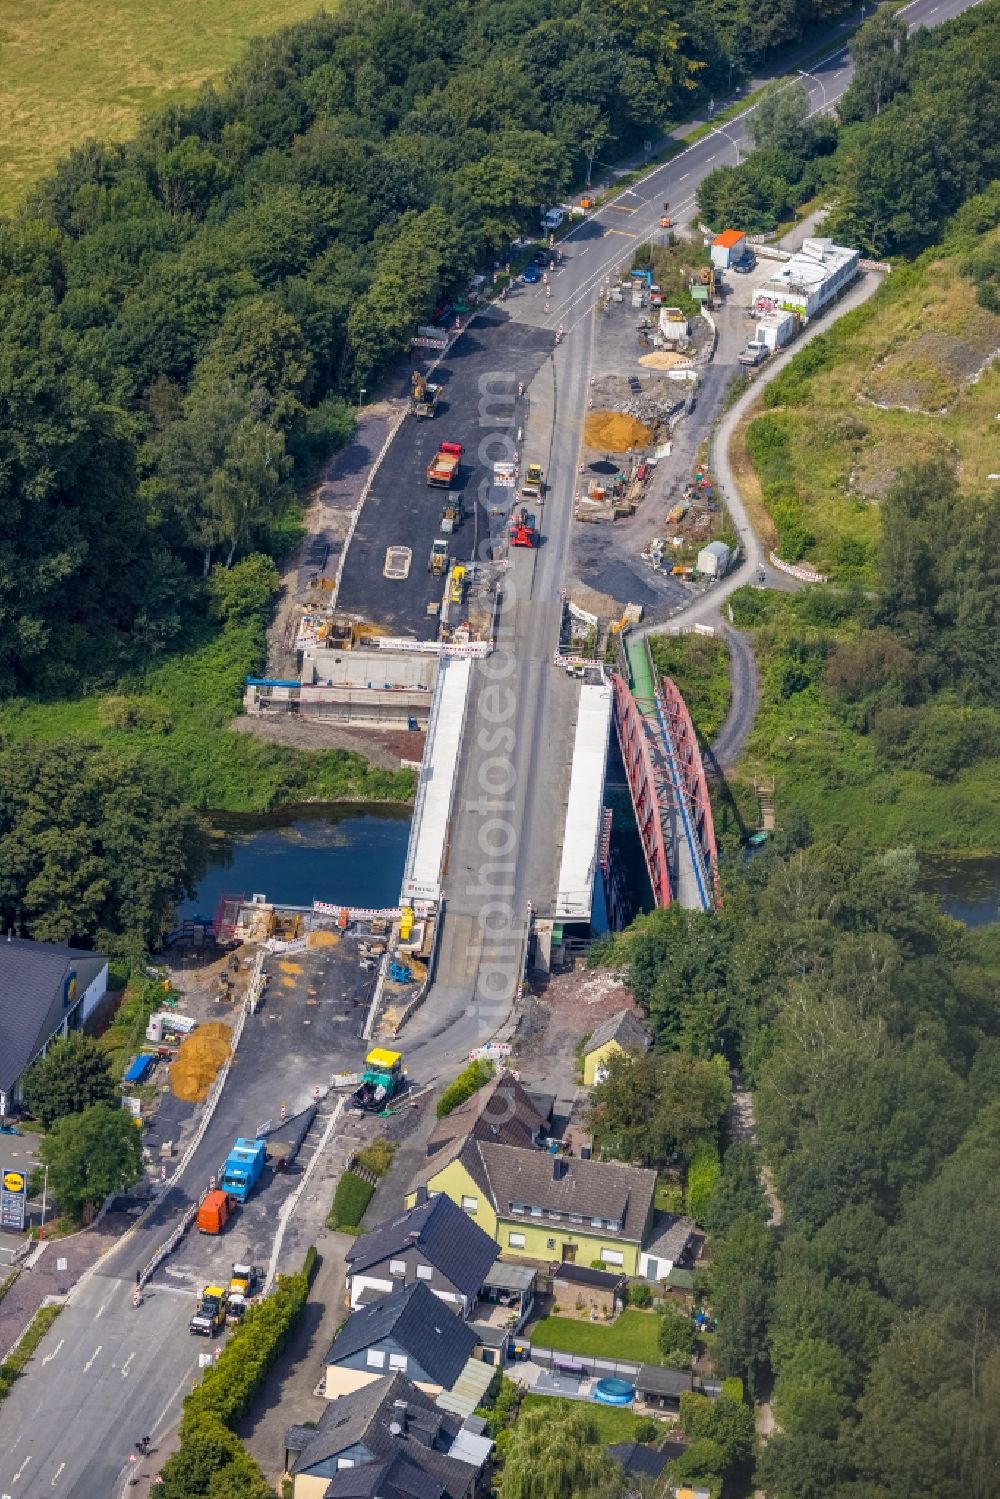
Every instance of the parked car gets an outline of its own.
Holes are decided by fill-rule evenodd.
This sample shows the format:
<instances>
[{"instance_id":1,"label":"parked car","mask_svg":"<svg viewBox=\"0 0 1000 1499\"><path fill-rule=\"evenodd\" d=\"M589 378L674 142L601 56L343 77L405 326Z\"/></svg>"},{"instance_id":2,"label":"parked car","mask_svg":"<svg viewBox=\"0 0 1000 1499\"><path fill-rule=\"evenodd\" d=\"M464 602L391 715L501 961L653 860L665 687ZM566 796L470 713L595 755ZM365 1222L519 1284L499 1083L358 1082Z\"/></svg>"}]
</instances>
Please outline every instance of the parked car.
<instances>
[{"instance_id":1,"label":"parked car","mask_svg":"<svg viewBox=\"0 0 1000 1499\"><path fill-rule=\"evenodd\" d=\"M525 284L534 284L540 281L541 275L540 269L536 264L532 263L525 268L522 278Z\"/></svg>"},{"instance_id":2,"label":"parked car","mask_svg":"<svg viewBox=\"0 0 1000 1499\"><path fill-rule=\"evenodd\" d=\"M756 256L751 252L747 252L740 260L733 265L733 269L739 274L747 274L753 271L756 266Z\"/></svg>"}]
</instances>

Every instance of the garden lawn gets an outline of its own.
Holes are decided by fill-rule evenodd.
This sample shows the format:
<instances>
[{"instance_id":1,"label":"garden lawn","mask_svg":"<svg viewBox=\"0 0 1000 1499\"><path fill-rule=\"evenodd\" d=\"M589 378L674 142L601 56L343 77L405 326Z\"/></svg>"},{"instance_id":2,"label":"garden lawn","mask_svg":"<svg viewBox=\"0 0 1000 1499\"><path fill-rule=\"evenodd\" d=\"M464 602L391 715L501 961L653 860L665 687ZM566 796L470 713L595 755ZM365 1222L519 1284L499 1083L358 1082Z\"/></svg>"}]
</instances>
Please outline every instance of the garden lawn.
<instances>
[{"instance_id":1,"label":"garden lawn","mask_svg":"<svg viewBox=\"0 0 1000 1499\"><path fill-rule=\"evenodd\" d=\"M532 1344L561 1352L655 1364L662 1362L658 1342L658 1322L656 1313L627 1309L612 1323L594 1323L559 1317L548 1317L539 1321L529 1336Z\"/></svg>"},{"instance_id":2,"label":"garden lawn","mask_svg":"<svg viewBox=\"0 0 1000 1499\"><path fill-rule=\"evenodd\" d=\"M0 211L9 212L56 161L87 139L121 140L132 134L143 110L165 101L191 99L204 80L218 77L241 56L249 39L316 13L318 0L176 0L167 5L147 0L46 0L45 5L4 5L3 47L0 53Z\"/></svg>"},{"instance_id":3,"label":"garden lawn","mask_svg":"<svg viewBox=\"0 0 1000 1499\"><path fill-rule=\"evenodd\" d=\"M555 1419L573 1411L582 1409L594 1423L599 1433L601 1442L608 1445L633 1441L636 1425L649 1419L626 1408L605 1406L592 1402L570 1401L541 1395L527 1394L521 1402L520 1411L525 1412L535 1408L545 1407ZM668 1434L665 1426L662 1434Z\"/></svg>"}]
</instances>

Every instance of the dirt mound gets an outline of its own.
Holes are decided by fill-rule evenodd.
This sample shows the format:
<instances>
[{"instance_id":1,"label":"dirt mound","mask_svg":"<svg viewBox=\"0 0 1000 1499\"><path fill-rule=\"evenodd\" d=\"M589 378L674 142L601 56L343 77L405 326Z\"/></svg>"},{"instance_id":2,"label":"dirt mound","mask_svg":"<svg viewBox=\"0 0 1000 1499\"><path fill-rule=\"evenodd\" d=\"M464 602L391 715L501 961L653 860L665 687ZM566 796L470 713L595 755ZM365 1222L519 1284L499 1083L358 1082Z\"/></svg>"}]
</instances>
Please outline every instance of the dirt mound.
<instances>
[{"instance_id":1,"label":"dirt mound","mask_svg":"<svg viewBox=\"0 0 1000 1499\"><path fill-rule=\"evenodd\" d=\"M177 1057L170 1069L169 1075L172 1091L177 1098L189 1102L202 1102L219 1070L230 1055L231 1027L221 1022L212 1022L199 1027L181 1042Z\"/></svg>"},{"instance_id":2,"label":"dirt mound","mask_svg":"<svg viewBox=\"0 0 1000 1499\"><path fill-rule=\"evenodd\" d=\"M668 370L680 366L690 366L691 361L689 356L671 351L657 351L640 357L639 362L641 366L657 370Z\"/></svg>"},{"instance_id":3,"label":"dirt mound","mask_svg":"<svg viewBox=\"0 0 1000 1499\"><path fill-rule=\"evenodd\" d=\"M585 440L589 447L609 453L621 453L647 445L652 435L651 430L633 417L621 412L606 410L589 413L585 425Z\"/></svg>"},{"instance_id":4,"label":"dirt mound","mask_svg":"<svg viewBox=\"0 0 1000 1499\"><path fill-rule=\"evenodd\" d=\"M327 948L335 946L340 940L339 934L324 928L318 928L309 933L307 939L307 944L310 949Z\"/></svg>"}]
</instances>

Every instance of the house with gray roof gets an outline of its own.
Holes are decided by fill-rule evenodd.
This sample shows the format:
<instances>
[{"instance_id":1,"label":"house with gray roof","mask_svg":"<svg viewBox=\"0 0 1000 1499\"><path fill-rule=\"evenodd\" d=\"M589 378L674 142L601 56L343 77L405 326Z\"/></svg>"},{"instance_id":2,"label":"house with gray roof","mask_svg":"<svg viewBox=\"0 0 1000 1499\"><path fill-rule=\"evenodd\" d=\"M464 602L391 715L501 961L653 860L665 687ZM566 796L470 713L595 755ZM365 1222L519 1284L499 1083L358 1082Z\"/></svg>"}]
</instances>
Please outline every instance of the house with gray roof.
<instances>
[{"instance_id":1,"label":"house with gray roof","mask_svg":"<svg viewBox=\"0 0 1000 1499\"><path fill-rule=\"evenodd\" d=\"M698 1231L693 1219L656 1210L650 1232L643 1244L639 1262L638 1274L649 1280L659 1282L666 1281L676 1267L684 1267L689 1259L692 1242Z\"/></svg>"},{"instance_id":2,"label":"house with gray roof","mask_svg":"<svg viewBox=\"0 0 1000 1499\"><path fill-rule=\"evenodd\" d=\"M460 1417L442 1410L404 1375L394 1372L330 1403L315 1427L292 1427L285 1437L285 1466L293 1481L294 1499L417 1499L470 1499L492 1444L472 1430L467 1432Z\"/></svg>"},{"instance_id":3,"label":"house with gray roof","mask_svg":"<svg viewBox=\"0 0 1000 1499\"><path fill-rule=\"evenodd\" d=\"M443 1194L419 1202L414 1207L357 1239L347 1254L347 1285L350 1305L353 1309L419 1281L461 1316L467 1318L475 1309L480 1291L500 1252L495 1241L448 1197Z\"/></svg>"},{"instance_id":4,"label":"house with gray roof","mask_svg":"<svg viewBox=\"0 0 1000 1499\"><path fill-rule=\"evenodd\" d=\"M583 1078L586 1086L593 1086L602 1080L609 1057L616 1052L620 1054L641 1055L650 1049L652 1038L640 1016L630 1009L623 1009L600 1024L586 1041L583 1050Z\"/></svg>"},{"instance_id":5,"label":"house with gray roof","mask_svg":"<svg viewBox=\"0 0 1000 1499\"><path fill-rule=\"evenodd\" d=\"M404 1373L421 1391L436 1396L455 1387L477 1345L476 1333L420 1280L353 1312L336 1337L326 1357L325 1394L333 1401L393 1372Z\"/></svg>"},{"instance_id":6,"label":"house with gray roof","mask_svg":"<svg viewBox=\"0 0 1000 1499\"><path fill-rule=\"evenodd\" d=\"M12 1113L19 1105L22 1079L32 1062L45 1054L51 1044L84 1024L107 991L108 957L61 944L10 937L0 940L0 1115Z\"/></svg>"}]
</instances>

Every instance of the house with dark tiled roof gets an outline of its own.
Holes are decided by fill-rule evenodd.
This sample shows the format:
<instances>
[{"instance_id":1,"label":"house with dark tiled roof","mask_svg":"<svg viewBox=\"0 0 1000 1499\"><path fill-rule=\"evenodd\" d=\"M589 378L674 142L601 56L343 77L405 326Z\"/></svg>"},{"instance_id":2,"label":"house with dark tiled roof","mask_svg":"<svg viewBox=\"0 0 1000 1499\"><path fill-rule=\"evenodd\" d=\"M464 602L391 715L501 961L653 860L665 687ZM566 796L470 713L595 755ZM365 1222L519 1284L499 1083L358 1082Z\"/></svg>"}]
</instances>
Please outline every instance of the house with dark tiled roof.
<instances>
[{"instance_id":1,"label":"house with dark tiled roof","mask_svg":"<svg viewBox=\"0 0 1000 1499\"><path fill-rule=\"evenodd\" d=\"M461 1105L438 1122L428 1140L427 1153L430 1160L440 1162L447 1152L454 1155L468 1137L472 1137L493 1143L523 1146L538 1146L548 1134L549 1121L536 1099L508 1069L499 1073Z\"/></svg>"},{"instance_id":2,"label":"house with dark tiled roof","mask_svg":"<svg viewBox=\"0 0 1000 1499\"><path fill-rule=\"evenodd\" d=\"M625 1009L615 1014L598 1026L587 1041L583 1049L583 1078L586 1086L592 1086L602 1081L608 1059L614 1053L634 1055L641 1055L651 1048L651 1035L642 1020L634 1011Z\"/></svg>"},{"instance_id":3,"label":"house with dark tiled roof","mask_svg":"<svg viewBox=\"0 0 1000 1499\"><path fill-rule=\"evenodd\" d=\"M52 1044L84 1024L107 991L108 957L61 944L10 937L0 940L0 1115L14 1112L19 1104L22 1078L33 1061L44 1055Z\"/></svg>"},{"instance_id":4,"label":"house with dark tiled roof","mask_svg":"<svg viewBox=\"0 0 1000 1499\"><path fill-rule=\"evenodd\" d=\"M598 1260L610 1270L620 1270L627 1275L637 1275L640 1250L651 1225L656 1172L618 1163L562 1156L469 1138L455 1157L446 1160L425 1182L428 1193L445 1193L496 1240L504 1257L585 1264Z\"/></svg>"},{"instance_id":5,"label":"house with dark tiled roof","mask_svg":"<svg viewBox=\"0 0 1000 1499\"><path fill-rule=\"evenodd\" d=\"M330 1400L350 1393L393 1371L403 1373L424 1392L435 1396L454 1387L477 1347L476 1333L422 1282L418 1281L353 1312L337 1335L326 1356L325 1393Z\"/></svg>"},{"instance_id":6,"label":"house with dark tiled roof","mask_svg":"<svg viewBox=\"0 0 1000 1499\"><path fill-rule=\"evenodd\" d=\"M285 1438L285 1466L293 1481L294 1499L412 1499L471 1499L493 1444L480 1434L475 1420L463 1424L462 1418L443 1410L401 1373L396 1373L373 1382L329 1404L315 1427L291 1427Z\"/></svg>"},{"instance_id":7,"label":"house with dark tiled roof","mask_svg":"<svg viewBox=\"0 0 1000 1499\"><path fill-rule=\"evenodd\" d=\"M462 1317L469 1317L475 1308L482 1286L499 1253L497 1243L450 1198L442 1194L417 1203L414 1207L355 1240L347 1255L347 1289L352 1309L419 1281Z\"/></svg>"}]
</instances>

